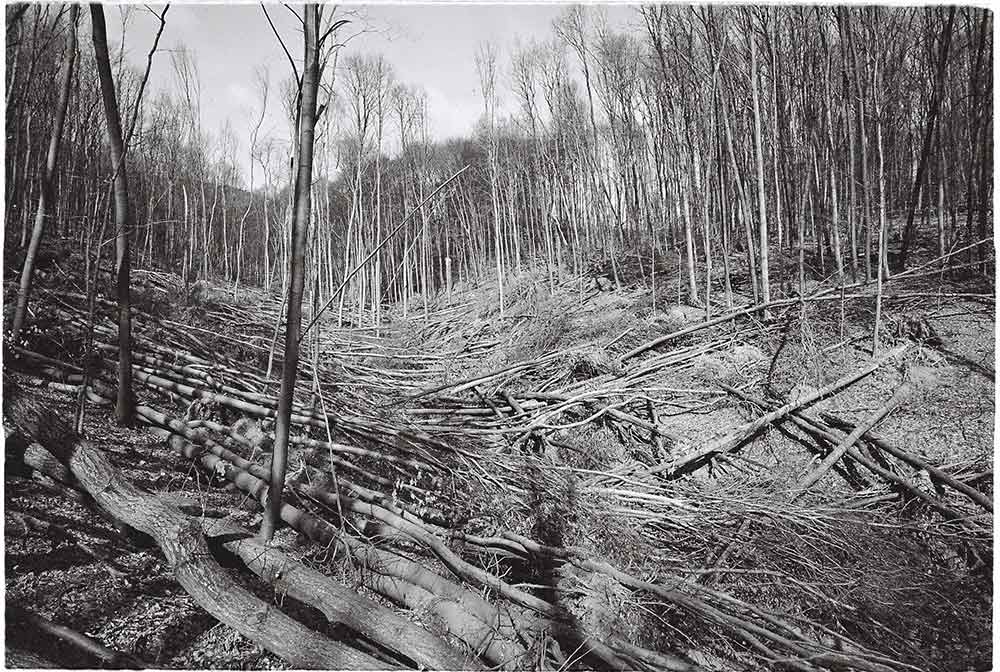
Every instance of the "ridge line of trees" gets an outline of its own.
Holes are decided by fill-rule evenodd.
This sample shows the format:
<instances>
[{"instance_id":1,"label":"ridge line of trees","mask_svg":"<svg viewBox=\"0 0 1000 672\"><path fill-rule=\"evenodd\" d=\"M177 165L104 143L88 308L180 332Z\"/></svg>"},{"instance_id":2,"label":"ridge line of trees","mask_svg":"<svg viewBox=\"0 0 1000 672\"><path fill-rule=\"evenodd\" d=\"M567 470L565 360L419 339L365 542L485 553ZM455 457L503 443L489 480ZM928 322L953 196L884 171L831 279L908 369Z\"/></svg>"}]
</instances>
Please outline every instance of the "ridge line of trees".
<instances>
[{"instance_id":1,"label":"ridge line of trees","mask_svg":"<svg viewBox=\"0 0 1000 672\"><path fill-rule=\"evenodd\" d=\"M426 94L398 80L385 58L348 47L344 56L333 56L320 81L320 104L330 110L318 123L305 289L310 304L320 303L430 189L468 163L472 169L415 216L350 282L339 303L341 321L377 324L390 301L410 311L451 283L496 277L502 306L505 276L536 264L553 283L564 273L606 272L619 282L623 260L635 260L647 285L680 283L686 302L711 308L712 292L721 289L728 306L735 290L764 301L777 285L786 293L811 277L870 279L906 262L918 240L940 254L989 236L992 229L992 13L973 7L637 7L631 26L614 28L598 7L566 6L546 40L480 49L478 64L485 114L472 137L432 142ZM250 127L250 158L264 177L242 190L235 130L229 124L214 134L201 123L201 84L195 57L182 46L170 53L176 91L139 97L144 76L111 53L121 117L138 119L126 158L135 220L128 236L135 268L177 271L188 284L210 278L286 292L293 190L293 143ZM54 127L58 88L44 85L65 69L69 10L60 5L7 5L7 253L29 245L33 206L49 190L46 235L82 241L112 209L111 166L94 54L82 44L68 96L62 156L46 187L46 144ZM277 98L293 136L297 109L297 83L284 79L269 100L264 78L260 113ZM969 249L967 262L984 273L992 261L988 244ZM879 181L885 181L885 251L880 248ZM681 268L680 278L661 272L673 258Z\"/></svg>"}]
</instances>

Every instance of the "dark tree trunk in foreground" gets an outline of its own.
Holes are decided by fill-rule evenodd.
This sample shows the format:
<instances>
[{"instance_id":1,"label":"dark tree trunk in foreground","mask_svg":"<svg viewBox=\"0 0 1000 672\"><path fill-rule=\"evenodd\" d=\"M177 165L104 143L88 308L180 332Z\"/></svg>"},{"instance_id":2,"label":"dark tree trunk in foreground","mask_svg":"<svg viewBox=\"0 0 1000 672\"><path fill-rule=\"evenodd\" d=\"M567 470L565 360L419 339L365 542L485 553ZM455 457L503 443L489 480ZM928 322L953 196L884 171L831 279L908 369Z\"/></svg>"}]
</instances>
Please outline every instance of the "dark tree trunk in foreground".
<instances>
[{"instance_id":1,"label":"dark tree trunk in foreground","mask_svg":"<svg viewBox=\"0 0 1000 672\"><path fill-rule=\"evenodd\" d=\"M272 459L268 498L260 534L265 541L270 540L280 519L281 497L285 477L293 398L299 355L299 341L306 247L311 205L310 201L312 173L314 134L319 76L319 28L321 12L317 5L308 3L305 7L304 30L305 57L299 110L298 169L295 187L295 214L292 220L292 248L290 256L289 273L291 280L287 309L283 375L278 403L275 441Z\"/></svg>"},{"instance_id":2,"label":"dark tree trunk in foreground","mask_svg":"<svg viewBox=\"0 0 1000 672\"><path fill-rule=\"evenodd\" d=\"M124 145L120 118L108 52L105 21L102 5L90 4L95 55L107 123L107 134L111 152L112 169L114 173L114 190L116 241L116 288L119 317L118 344L119 348L119 373L116 412L116 418L121 425L129 425L133 421L135 402L132 386L130 313L130 262L129 237L132 227L132 219L129 204L127 173L124 163Z\"/></svg>"},{"instance_id":3,"label":"dark tree trunk in foreground","mask_svg":"<svg viewBox=\"0 0 1000 672\"><path fill-rule=\"evenodd\" d=\"M75 4L70 6L69 21L69 38L65 63L60 84L59 96L49 144L47 159L42 178L37 213L22 270L17 303L11 329L11 340L16 343L24 323L33 279L35 262L44 232L45 222L49 209L53 207L55 198L53 181L58 163L58 155L70 94L77 47L77 37L76 28L79 12L79 6Z\"/></svg>"}]
</instances>

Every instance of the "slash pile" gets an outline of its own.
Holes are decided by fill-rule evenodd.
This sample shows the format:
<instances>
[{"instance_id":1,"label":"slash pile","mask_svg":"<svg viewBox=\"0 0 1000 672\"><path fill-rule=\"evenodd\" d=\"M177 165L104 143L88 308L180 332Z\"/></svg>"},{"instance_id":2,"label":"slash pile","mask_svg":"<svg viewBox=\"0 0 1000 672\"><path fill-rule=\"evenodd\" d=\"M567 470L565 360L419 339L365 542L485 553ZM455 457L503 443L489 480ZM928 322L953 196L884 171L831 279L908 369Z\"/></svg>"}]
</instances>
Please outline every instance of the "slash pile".
<instances>
[{"instance_id":1,"label":"slash pile","mask_svg":"<svg viewBox=\"0 0 1000 672\"><path fill-rule=\"evenodd\" d=\"M546 288L539 278L526 278L509 290L503 315L475 289L375 328L338 327L330 317L306 337L293 420L295 431L282 517L289 527L327 550L323 572L350 577L365 594L406 608L429 638L338 613L329 582L305 572L281 576L249 542L232 550L255 572L343 623L369 644L360 648L388 666L679 670L760 668L889 670L927 669L930 648L948 646L954 635L937 615L965 609L970 620L983 612L970 590L992 563L992 495L975 473L983 464L941 465L829 408L818 413L809 407L863 384L906 385L907 396L922 394L918 373L927 368L925 348L904 342L875 359L850 354L850 335L820 345L795 336L797 352L839 353L843 367L830 382L784 396L753 391L773 371L788 333L818 332L808 302L779 301L769 322L746 310L711 322L678 307L659 311L641 302L641 292L611 295L580 278ZM211 477L208 487L234 486L259 502L267 491L281 347L278 300L244 290L238 301L223 293L172 316L135 312L137 417ZM39 299L54 328L13 352L35 383L86 398L90 411L114 399L116 357L113 305L99 300L93 327L96 358L86 382L78 359L89 319L84 296L50 288ZM201 517L208 539L235 533L231 519ZM173 292L171 275L150 274L150 292ZM663 345L630 355L651 340ZM928 615L914 618L915 603Z\"/></svg>"}]
</instances>

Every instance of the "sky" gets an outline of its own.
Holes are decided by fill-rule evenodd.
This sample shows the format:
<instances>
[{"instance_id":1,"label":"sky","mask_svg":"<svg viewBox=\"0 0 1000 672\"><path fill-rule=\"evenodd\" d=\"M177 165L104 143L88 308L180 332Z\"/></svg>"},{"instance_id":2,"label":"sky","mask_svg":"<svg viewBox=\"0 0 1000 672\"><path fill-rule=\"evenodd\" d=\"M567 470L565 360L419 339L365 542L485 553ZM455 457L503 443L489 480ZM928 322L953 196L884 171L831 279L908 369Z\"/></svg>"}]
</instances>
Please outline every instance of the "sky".
<instances>
[{"instance_id":1,"label":"sky","mask_svg":"<svg viewBox=\"0 0 1000 672\"><path fill-rule=\"evenodd\" d=\"M565 9L566 4L469 4L457 3L418 4L409 3L341 4L336 11L352 13L352 23L341 30L340 39L352 36L340 54L382 54L394 69L398 82L422 87L427 93L431 137L441 139L469 134L482 113L483 103L474 57L481 43L492 40L500 49L498 67L501 77L509 65L510 49L518 41L550 39L552 20ZM250 126L260 111L260 96L255 80L257 69L267 68L272 90L260 135L288 138L288 126L276 96L279 81L290 76L292 69L259 4L213 4L173 3L167 13L165 27L154 59L146 96L151 99L159 89L174 90L175 80L169 52L182 45L191 51L197 63L201 84L202 127L216 137L228 118L240 145L238 162L247 180ZM123 14L129 13L125 39L126 60L143 69L160 22L144 5L105 5L110 44L121 45ZM290 10L279 4L268 4L268 12L293 57L301 62L302 46L301 30ZM610 21L620 25L634 18L631 7L618 3L607 6ZM498 96L508 94L503 78L498 83ZM162 12L162 5L148 5L153 11Z\"/></svg>"}]
</instances>

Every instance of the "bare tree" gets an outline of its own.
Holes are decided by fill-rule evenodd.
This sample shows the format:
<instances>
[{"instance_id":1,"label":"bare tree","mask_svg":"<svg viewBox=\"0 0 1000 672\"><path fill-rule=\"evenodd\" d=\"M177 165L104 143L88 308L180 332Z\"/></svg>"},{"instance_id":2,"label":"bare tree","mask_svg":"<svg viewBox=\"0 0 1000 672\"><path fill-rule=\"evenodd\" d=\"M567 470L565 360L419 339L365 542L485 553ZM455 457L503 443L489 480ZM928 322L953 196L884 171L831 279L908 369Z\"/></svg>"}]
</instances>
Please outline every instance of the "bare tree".
<instances>
[{"instance_id":1,"label":"bare tree","mask_svg":"<svg viewBox=\"0 0 1000 672\"><path fill-rule=\"evenodd\" d=\"M760 262L759 269L760 275L761 301L766 304L770 302L770 289L768 263L768 247L766 203L766 195L764 177L763 157L759 95L759 82L758 65L755 38L752 34L748 36L751 65L751 87L753 103L753 136L758 193L759 241Z\"/></svg>"},{"instance_id":2,"label":"bare tree","mask_svg":"<svg viewBox=\"0 0 1000 672\"><path fill-rule=\"evenodd\" d=\"M253 127L250 134L250 144L249 151L250 163L248 193L248 200L246 208L239 222L236 263L236 271L233 292L234 299L238 291L242 268L244 233L247 218L253 206L254 182L254 160L256 152L258 135L266 112L269 86L266 72L257 71L257 78L261 93L261 110L260 115Z\"/></svg>"},{"instance_id":3,"label":"bare tree","mask_svg":"<svg viewBox=\"0 0 1000 672\"><path fill-rule=\"evenodd\" d=\"M25 320L34 272L34 266L44 232L46 218L55 201L54 180L58 162L59 150L70 94L77 48L77 24L80 6L72 4L69 11L69 37L59 91L59 98L53 123L39 197L37 212L21 273L18 298L11 329L11 340L16 343Z\"/></svg>"},{"instance_id":4,"label":"bare tree","mask_svg":"<svg viewBox=\"0 0 1000 672\"><path fill-rule=\"evenodd\" d=\"M301 305L304 287L305 259L311 208L312 165L318 91L321 73L319 62L320 50L324 39L338 24L332 25L325 35L320 36L322 8L315 4L306 4L304 8L304 57L301 90L299 95L297 169L294 197L294 216L292 220L291 250L289 266L290 286L287 307L283 371L277 411L275 441L272 459L270 480L264 516L260 531L262 539L270 541L280 520L280 510L285 477L295 382L298 368L301 319Z\"/></svg>"},{"instance_id":5,"label":"bare tree","mask_svg":"<svg viewBox=\"0 0 1000 672\"><path fill-rule=\"evenodd\" d=\"M504 310L503 253L497 182L498 161L497 156L498 151L496 133L496 73L497 49L494 44L486 43L480 45L476 55L476 64L483 96L487 131L488 170L493 223L493 233L495 245L495 267L498 286L499 312L502 318Z\"/></svg>"},{"instance_id":6,"label":"bare tree","mask_svg":"<svg viewBox=\"0 0 1000 672\"><path fill-rule=\"evenodd\" d=\"M956 9L954 5L949 8L948 17L942 31L940 42L939 58L935 74L932 93L918 166L911 191L906 223L904 227L899 258L900 265L905 267L909 247L913 233L913 223L918 197L931 154L931 145L943 94L942 92L953 28ZM933 12L932 8L926 8L927 13Z\"/></svg>"},{"instance_id":7,"label":"bare tree","mask_svg":"<svg viewBox=\"0 0 1000 672\"><path fill-rule=\"evenodd\" d=\"M129 239L133 226L132 215L130 210L127 173L124 156L125 151L120 118L108 51L105 21L102 5L90 4L94 48L105 111L107 132L114 178L116 261L115 269L118 310L118 386L116 408L116 419L120 424L129 425L133 421L135 402L132 386L131 319L130 312L130 258Z\"/></svg>"}]
</instances>

